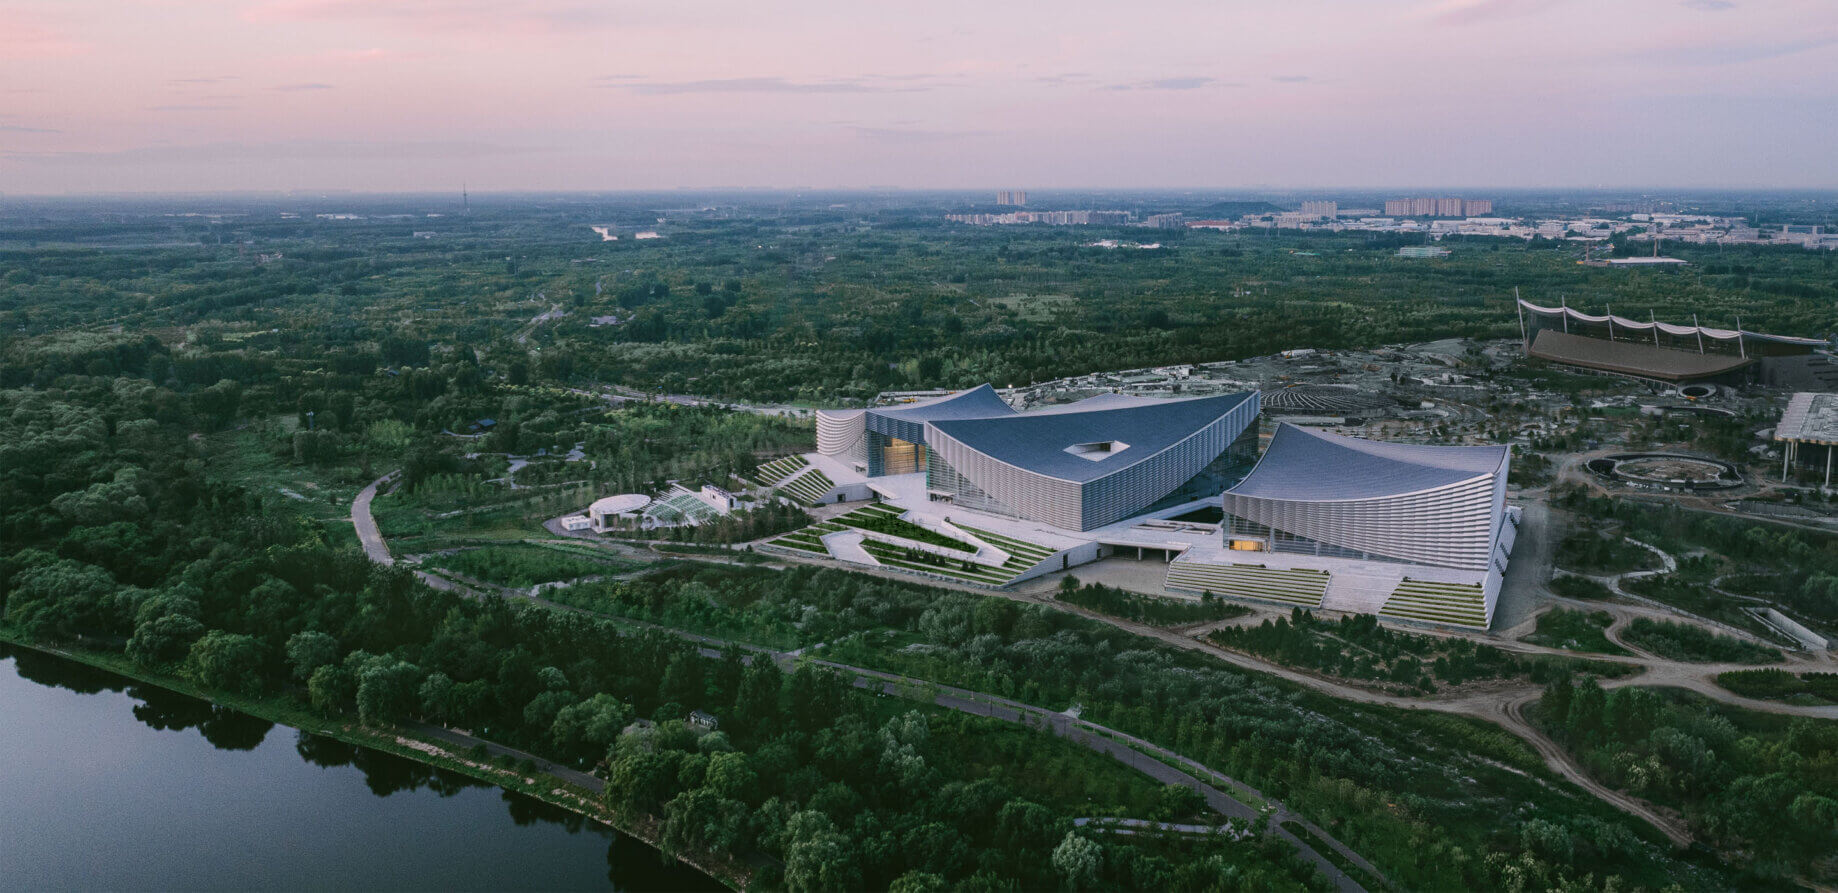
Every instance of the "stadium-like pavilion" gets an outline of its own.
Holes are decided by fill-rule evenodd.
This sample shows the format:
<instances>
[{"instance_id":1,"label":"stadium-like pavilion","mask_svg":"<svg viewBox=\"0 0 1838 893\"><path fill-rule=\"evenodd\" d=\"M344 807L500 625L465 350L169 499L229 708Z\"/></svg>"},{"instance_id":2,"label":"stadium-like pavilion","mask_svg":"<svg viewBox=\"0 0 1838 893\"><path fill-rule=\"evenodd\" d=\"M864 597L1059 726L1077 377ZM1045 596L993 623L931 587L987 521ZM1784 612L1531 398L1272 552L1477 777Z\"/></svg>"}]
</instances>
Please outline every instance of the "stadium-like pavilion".
<instances>
[{"instance_id":1,"label":"stadium-like pavilion","mask_svg":"<svg viewBox=\"0 0 1838 893\"><path fill-rule=\"evenodd\" d=\"M1594 316L1564 305L1548 307L1521 300L1517 302L1527 356L1581 369L1671 384L1713 381L1736 381L1751 375L1784 382L1820 376L1827 364L1813 352L1828 343L1824 340L1703 326L1669 324L1652 319L1641 321L1608 313Z\"/></svg>"}]
</instances>

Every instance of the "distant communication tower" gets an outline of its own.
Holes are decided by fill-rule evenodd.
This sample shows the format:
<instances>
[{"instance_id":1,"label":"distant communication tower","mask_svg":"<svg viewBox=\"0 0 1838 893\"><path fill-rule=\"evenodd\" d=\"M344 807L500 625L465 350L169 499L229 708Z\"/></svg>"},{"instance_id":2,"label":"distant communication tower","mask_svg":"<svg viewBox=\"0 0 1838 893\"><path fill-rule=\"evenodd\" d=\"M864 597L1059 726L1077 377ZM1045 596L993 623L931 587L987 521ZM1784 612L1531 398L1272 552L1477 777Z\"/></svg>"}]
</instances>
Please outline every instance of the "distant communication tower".
<instances>
[{"instance_id":1,"label":"distant communication tower","mask_svg":"<svg viewBox=\"0 0 1838 893\"><path fill-rule=\"evenodd\" d=\"M464 216L469 216L470 212L469 203L469 197L466 185L463 180L462 187L462 198L463 210L462 212Z\"/></svg>"}]
</instances>

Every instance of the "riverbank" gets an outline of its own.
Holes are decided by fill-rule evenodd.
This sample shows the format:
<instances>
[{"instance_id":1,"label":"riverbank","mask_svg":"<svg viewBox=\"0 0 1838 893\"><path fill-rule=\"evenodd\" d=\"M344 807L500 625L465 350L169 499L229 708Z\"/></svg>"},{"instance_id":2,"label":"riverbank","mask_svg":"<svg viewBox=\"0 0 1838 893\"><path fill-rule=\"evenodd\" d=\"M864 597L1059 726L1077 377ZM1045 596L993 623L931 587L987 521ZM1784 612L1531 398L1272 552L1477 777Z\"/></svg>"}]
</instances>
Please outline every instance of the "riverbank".
<instances>
[{"instance_id":1,"label":"riverbank","mask_svg":"<svg viewBox=\"0 0 1838 893\"><path fill-rule=\"evenodd\" d=\"M150 672L119 655L53 646L34 641L0 625L0 643L60 658L224 707L282 726L449 771L552 805L633 838L661 852L661 823L652 818L640 823L625 822L604 806L597 792L587 786L599 780L562 767L534 755L436 727L384 730L329 720L286 697L250 697L204 690L179 677ZM678 855L676 860L731 890L745 890L752 870L738 861ZM484 745L488 754L496 754L500 761L476 758L473 745Z\"/></svg>"}]
</instances>

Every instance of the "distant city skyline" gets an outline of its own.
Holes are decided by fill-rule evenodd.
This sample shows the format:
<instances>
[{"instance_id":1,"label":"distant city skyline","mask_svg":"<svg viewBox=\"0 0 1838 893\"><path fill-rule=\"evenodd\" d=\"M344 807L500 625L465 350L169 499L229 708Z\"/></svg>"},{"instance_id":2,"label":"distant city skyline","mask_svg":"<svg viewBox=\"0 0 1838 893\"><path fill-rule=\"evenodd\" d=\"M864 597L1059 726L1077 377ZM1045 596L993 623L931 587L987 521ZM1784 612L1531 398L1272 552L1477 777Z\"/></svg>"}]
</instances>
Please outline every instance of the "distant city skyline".
<instances>
[{"instance_id":1,"label":"distant city skyline","mask_svg":"<svg viewBox=\"0 0 1838 893\"><path fill-rule=\"evenodd\" d=\"M309 190L399 191L640 190L684 187L986 189L1396 189L1403 196L1477 188L1820 189L1838 187L1828 148L1838 117L1828 86L1838 74L1838 11L1821 0L1635 0L1603 6L1572 0L1299 0L1285 4L1154 2L1119 11L1113 4L947 0L902 9L852 3L643 5L577 0L0 0L0 191L15 194Z\"/></svg>"}]
</instances>

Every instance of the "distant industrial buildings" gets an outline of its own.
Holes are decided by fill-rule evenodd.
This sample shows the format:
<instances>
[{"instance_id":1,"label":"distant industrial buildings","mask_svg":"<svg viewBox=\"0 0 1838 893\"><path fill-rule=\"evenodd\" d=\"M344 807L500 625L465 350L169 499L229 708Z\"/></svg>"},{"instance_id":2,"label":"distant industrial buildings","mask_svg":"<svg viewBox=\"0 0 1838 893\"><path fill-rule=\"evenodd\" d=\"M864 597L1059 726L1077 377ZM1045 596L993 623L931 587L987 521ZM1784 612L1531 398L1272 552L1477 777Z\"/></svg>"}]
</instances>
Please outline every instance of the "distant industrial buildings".
<instances>
[{"instance_id":1,"label":"distant industrial buildings","mask_svg":"<svg viewBox=\"0 0 1838 893\"><path fill-rule=\"evenodd\" d=\"M1493 202L1489 199L1466 199L1455 197L1416 197L1401 199L1386 200L1384 213L1388 216L1411 217L1469 217L1487 215L1493 213Z\"/></svg>"},{"instance_id":2,"label":"distant industrial buildings","mask_svg":"<svg viewBox=\"0 0 1838 893\"><path fill-rule=\"evenodd\" d=\"M1408 258L1435 258L1446 257L1451 253L1449 249L1433 246L1403 246L1398 249L1397 256Z\"/></svg>"},{"instance_id":3,"label":"distant industrial buildings","mask_svg":"<svg viewBox=\"0 0 1838 893\"><path fill-rule=\"evenodd\" d=\"M1021 211L998 214L983 213L947 214L945 219L950 222L982 226L1040 224L1063 226L1072 225L1120 225L1129 223L1131 214L1127 211L1097 210L1069 210L1065 211Z\"/></svg>"},{"instance_id":4,"label":"distant industrial buildings","mask_svg":"<svg viewBox=\"0 0 1838 893\"><path fill-rule=\"evenodd\" d=\"M1025 206L1027 202L1027 192L1020 190L998 190L996 194L996 204L1000 206Z\"/></svg>"},{"instance_id":5,"label":"distant industrial buildings","mask_svg":"<svg viewBox=\"0 0 1838 893\"><path fill-rule=\"evenodd\" d=\"M1303 201L1300 213L1305 217L1333 219L1338 218L1338 204L1334 201Z\"/></svg>"}]
</instances>

